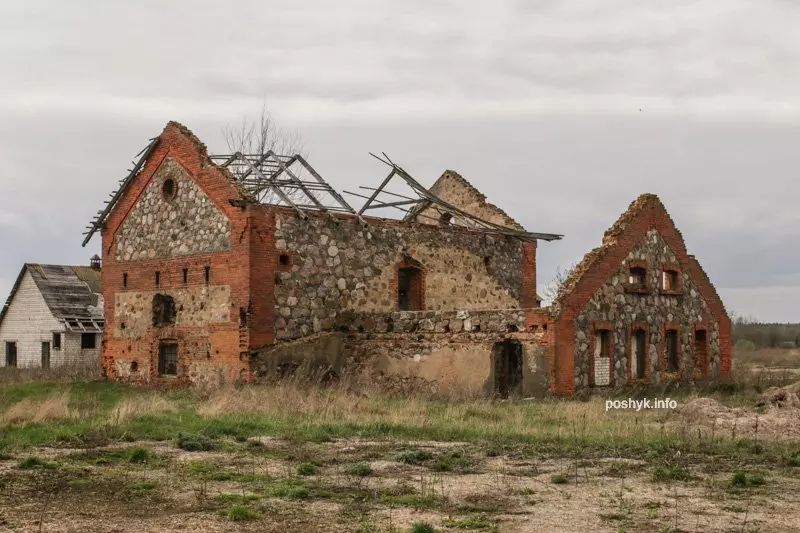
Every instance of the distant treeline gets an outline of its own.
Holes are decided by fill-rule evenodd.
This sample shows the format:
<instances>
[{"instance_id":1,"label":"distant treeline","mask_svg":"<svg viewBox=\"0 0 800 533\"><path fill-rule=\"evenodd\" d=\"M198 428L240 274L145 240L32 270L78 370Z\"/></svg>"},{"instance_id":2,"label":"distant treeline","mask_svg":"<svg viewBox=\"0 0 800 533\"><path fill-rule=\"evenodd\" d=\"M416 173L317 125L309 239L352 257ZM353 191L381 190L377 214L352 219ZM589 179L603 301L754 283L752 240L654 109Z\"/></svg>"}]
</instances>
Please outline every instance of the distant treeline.
<instances>
[{"instance_id":1,"label":"distant treeline","mask_svg":"<svg viewBox=\"0 0 800 533\"><path fill-rule=\"evenodd\" d=\"M733 337L734 343L737 347L745 349L774 348L794 348L800 346L800 324L763 323L751 318L739 316L733 316Z\"/></svg>"}]
</instances>

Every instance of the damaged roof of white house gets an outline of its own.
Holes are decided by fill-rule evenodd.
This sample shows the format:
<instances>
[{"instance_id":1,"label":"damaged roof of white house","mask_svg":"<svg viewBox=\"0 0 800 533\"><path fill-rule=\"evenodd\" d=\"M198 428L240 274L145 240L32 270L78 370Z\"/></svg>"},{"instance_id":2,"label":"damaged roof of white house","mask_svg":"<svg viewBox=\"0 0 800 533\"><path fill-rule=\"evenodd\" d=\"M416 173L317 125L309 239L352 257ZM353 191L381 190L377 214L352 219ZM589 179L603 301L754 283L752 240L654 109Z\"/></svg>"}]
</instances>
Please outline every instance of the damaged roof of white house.
<instances>
[{"instance_id":1,"label":"damaged roof of white house","mask_svg":"<svg viewBox=\"0 0 800 533\"><path fill-rule=\"evenodd\" d=\"M80 332L102 331L103 321L103 311L100 290L101 270L85 266L54 265L26 263L23 267L0 314L0 323L2 323L26 272L30 274L54 318L64 323L68 330Z\"/></svg>"}]
</instances>

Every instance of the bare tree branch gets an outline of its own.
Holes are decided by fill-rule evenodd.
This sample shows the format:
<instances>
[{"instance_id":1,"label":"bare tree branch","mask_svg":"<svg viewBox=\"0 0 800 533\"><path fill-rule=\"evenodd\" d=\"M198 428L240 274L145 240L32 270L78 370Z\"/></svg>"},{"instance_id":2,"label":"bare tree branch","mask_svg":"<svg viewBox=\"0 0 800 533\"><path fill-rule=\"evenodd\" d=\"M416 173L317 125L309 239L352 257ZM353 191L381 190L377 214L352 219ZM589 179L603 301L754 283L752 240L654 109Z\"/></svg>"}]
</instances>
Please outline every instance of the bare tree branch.
<instances>
[{"instance_id":1,"label":"bare tree branch","mask_svg":"<svg viewBox=\"0 0 800 533\"><path fill-rule=\"evenodd\" d=\"M296 133L283 130L271 116L264 102L257 120L244 118L240 124L234 128L225 126L222 131L230 153L239 153L251 155L263 155L270 151L276 154L285 155L301 154L307 160L307 154L304 149L304 143L301 137ZM285 191L293 202L305 196L303 192L295 189ZM273 191L260 200L266 203L280 203ZM245 167L236 167L232 166L228 169L238 178L237 174L245 172Z\"/></svg>"},{"instance_id":2,"label":"bare tree branch","mask_svg":"<svg viewBox=\"0 0 800 533\"><path fill-rule=\"evenodd\" d=\"M549 305L554 301L557 296L559 291L578 264L573 262L568 268L562 268L561 266L557 267L556 273L553 279L545 285L542 294L543 301Z\"/></svg>"}]
</instances>

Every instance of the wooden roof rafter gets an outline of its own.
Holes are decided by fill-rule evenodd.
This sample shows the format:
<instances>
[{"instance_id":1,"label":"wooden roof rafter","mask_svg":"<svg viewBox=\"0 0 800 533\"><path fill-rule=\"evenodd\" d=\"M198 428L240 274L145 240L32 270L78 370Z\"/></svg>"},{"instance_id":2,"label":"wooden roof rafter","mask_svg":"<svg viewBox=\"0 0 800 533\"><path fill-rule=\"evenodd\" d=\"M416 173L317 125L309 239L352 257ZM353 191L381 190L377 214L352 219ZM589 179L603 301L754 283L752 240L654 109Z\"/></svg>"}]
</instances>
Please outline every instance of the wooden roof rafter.
<instances>
[{"instance_id":1,"label":"wooden roof rafter","mask_svg":"<svg viewBox=\"0 0 800 533\"><path fill-rule=\"evenodd\" d=\"M405 170L390 159L386 153L382 153L382 158L370 152L371 156L392 168L390 172L377 188L365 187L359 188L372 191L371 195L367 196L347 191L345 193L367 200L358 212L360 216L369 210L387 208L394 208L406 213L407 219L413 216L417 216L429 219L437 223L440 221L421 213L423 206L436 205L439 210L449 214L454 222L463 227L488 233L512 236L524 240L544 240L549 241L561 239L563 235L531 232L518 230L487 221L469 213L443 200L422 185ZM387 191L386 188L395 177L401 179L418 198ZM392 196L391 201L381 195Z\"/></svg>"}]
</instances>

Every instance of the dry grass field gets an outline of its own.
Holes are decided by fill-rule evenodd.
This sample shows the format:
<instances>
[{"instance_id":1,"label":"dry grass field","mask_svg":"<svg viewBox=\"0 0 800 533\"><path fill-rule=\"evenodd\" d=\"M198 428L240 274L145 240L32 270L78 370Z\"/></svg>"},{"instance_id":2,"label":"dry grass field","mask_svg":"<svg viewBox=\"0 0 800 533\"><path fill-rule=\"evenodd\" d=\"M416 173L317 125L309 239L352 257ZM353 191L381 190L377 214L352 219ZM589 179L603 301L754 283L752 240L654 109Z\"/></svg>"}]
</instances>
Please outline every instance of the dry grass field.
<instances>
[{"instance_id":1,"label":"dry grass field","mask_svg":"<svg viewBox=\"0 0 800 533\"><path fill-rule=\"evenodd\" d=\"M793 377L800 363L789 351L737 353L735 382L701 390L690 387L669 390L623 391L610 398L498 401L459 398L389 397L363 386L345 383L323 388L304 381L212 391L150 391L90 379L90 374L32 376L18 370L0 377L0 532L226 532L231 531L317 532L588 532L796 532L800 523L800 409ZM676 410L606 410L606 399L675 398Z\"/></svg>"}]
</instances>

